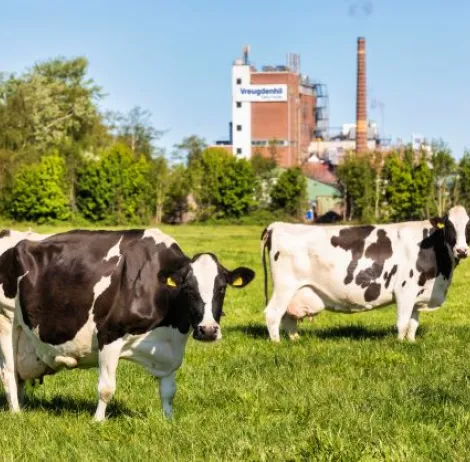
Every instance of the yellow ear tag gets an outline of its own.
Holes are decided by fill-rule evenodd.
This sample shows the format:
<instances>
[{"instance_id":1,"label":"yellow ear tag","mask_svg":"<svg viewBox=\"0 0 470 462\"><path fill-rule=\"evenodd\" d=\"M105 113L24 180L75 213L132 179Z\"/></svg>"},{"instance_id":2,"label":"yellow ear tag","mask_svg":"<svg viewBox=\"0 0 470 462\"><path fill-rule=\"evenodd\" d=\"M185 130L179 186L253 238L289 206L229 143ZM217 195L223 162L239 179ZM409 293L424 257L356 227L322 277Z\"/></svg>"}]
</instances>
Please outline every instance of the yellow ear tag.
<instances>
[{"instance_id":1,"label":"yellow ear tag","mask_svg":"<svg viewBox=\"0 0 470 462\"><path fill-rule=\"evenodd\" d=\"M437 227L440 229L444 228L445 225L443 223L439 223L438 222Z\"/></svg>"},{"instance_id":2,"label":"yellow ear tag","mask_svg":"<svg viewBox=\"0 0 470 462\"><path fill-rule=\"evenodd\" d=\"M243 279L240 277L239 277L233 281L232 284L234 286L242 286L243 284Z\"/></svg>"},{"instance_id":3,"label":"yellow ear tag","mask_svg":"<svg viewBox=\"0 0 470 462\"><path fill-rule=\"evenodd\" d=\"M177 287L177 286L174 280L170 277L168 277L166 281L166 284L171 287Z\"/></svg>"}]
</instances>

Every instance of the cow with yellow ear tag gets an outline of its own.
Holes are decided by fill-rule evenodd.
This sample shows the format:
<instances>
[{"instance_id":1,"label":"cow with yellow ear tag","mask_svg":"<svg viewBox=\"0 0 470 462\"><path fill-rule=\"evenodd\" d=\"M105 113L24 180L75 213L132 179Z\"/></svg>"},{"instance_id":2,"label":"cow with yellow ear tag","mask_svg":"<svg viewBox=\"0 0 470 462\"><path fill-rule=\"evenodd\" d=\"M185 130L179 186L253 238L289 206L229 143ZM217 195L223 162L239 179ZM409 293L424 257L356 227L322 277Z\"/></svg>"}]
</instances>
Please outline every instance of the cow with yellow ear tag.
<instances>
[{"instance_id":1,"label":"cow with yellow ear tag","mask_svg":"<svg viewBox=\"0 0 470 462\"><path fill-rule=\"evenodd\" d=\"M171 289L174 297L179 297L181 303L189 307L193 328L193 337L198 340L218 340L222 338L220 319L223 314L223 304L227 285L236 288L242 288L251 282L256 274L250 268L240 267L232 271L224 267L213 253L202 253L194 256L189 264L169 274L166 270L163 274L166 286Z\"/></svg>"}]
</instances>

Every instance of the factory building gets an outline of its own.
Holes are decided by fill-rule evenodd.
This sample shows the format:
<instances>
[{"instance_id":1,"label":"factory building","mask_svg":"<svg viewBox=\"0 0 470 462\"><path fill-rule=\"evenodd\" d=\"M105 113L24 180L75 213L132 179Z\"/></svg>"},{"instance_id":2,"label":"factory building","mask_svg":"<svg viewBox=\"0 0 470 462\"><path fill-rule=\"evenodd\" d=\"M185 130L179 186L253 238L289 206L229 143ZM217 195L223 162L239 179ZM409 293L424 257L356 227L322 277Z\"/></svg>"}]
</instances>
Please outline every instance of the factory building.
<instances>
[{"instance_id":1,"label":"factory building","mask_svg":"<svg viewBox=\"0 0 470 462\"><path fill-rule=\"evenodd\" d=\"M317 82L313 82L308 76L300 73L300 56L296 54L288 54L285 65L264 66L259 70L249 62L249 47L244 47L243 58L234 60L232 71L232 121L230 125L230 137L228 141L217 141L217 145L225 145L237 157L248 159L258 153L266 157L275 157L279 166L288 167L300 165L305 162L309 154L309 147L313 139L326 133L328 122L327 99L326 86Z\"/></svg>"}]
</instances>

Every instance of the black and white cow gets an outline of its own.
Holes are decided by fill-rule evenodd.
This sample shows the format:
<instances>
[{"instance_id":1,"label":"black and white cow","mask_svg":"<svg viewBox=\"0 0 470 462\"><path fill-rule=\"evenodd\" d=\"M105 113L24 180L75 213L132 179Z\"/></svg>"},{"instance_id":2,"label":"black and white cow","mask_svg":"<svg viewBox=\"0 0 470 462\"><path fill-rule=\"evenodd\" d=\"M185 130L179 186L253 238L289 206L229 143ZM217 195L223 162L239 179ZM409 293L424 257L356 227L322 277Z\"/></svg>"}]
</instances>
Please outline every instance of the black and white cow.
<instances>
[{"instance_id":1,"label":"black and white cow","mask_svg":"<svg viewBox=\"0 0 470 462\"><path fill-rule=\"evenodd\" d=\"M0 256L0 274L5 295L16 302L15 321L24 333L23 342L19 342L14 330L13 344L26 351L26 355L17 354L18 386L25 380L56 372L60 369L99 367L98 402L94 420L100 421L104 419L107 404L115 392L116 382L115 374L119 358L124 358L143 365L151 374L160 379L160 393L164 413L170 418L172 414L172 403L176 388L175 375L182 362L187 339L192 331L194 339L211 341L221 338L220 319L227 285L242 288L254 278L254 271L243 267L230 271L223 267L212 253L197 254L191 259L185 255L174 240L157 229L119 231L73 231L52 236L39 242L24 240Z\"/></svg>"},{"instance_id":2,"label":"black and white cow","mask_svg":"<svg viewBox=\"0 0 470 462\"><path fill-rule=\"evenodd\" d=\"M468 257L470 233L469 216L462 206L454 206L444 218L435 218L430 220L382 225L356 226L317 226L276 222L268 226L262 233L262 247L266 301L265 316L270 338L274 341L279 341L279 329L281 324L292 339L298 338L297 320L315 315L325 309L332 311L349 313L370 310L396 301L398 338L414 341L419 322L419 311L436 309L443 303L452 279L453 272L460 259ZM269 303L267 290L268 278L266 264L266 249L268 250L273 286L273 293Z\"/></svg>"},{"instance_id":3,"label":"black and white cow","mask_svg":"<svg viewBox=\"0 0 470 462\"><path fill-rule=\"evenodd\" d=\"M3 279L0 273L0 375L2 383L8 403L11 409L17 409L19 406L16 391L11 396L10 389L16 390L15 363L15 355L13 349L13 321L15 305L14 299L6 297L3 288ZM5 229L0 232L0 255L4 254L7 250L11 249L19 242L24 239L28 239L32 241L37 241L47 238L49 235L35 233L31 231L23 232L10 229ZM35 363L35 355L28 355ZM20 354L24 354L25 350L22 347ZM21 346L26 346L25 342L21 342ZM32 364L28 367L32 368Z\"/></svg>"}]
</instances>

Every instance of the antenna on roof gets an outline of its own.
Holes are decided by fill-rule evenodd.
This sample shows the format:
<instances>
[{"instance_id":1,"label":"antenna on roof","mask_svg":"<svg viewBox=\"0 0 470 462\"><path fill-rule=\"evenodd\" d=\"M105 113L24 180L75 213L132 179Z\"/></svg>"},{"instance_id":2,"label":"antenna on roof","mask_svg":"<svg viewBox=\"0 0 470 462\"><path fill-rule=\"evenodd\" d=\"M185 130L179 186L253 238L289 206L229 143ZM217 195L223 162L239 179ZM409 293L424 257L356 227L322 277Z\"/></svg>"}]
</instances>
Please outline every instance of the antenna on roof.
<instances>
[{"instance_id":1,"label":"antenna on roof","mask_svg":"<svg viewBox=\"0 0 470 462\"><path fill-rule=\"evenodd\" d=\"M249 54L251 50L250 46L248 45L244 45L243 50L243 57L244 65L248 65L249 63Z\"/></svg>"}]
</instances>

